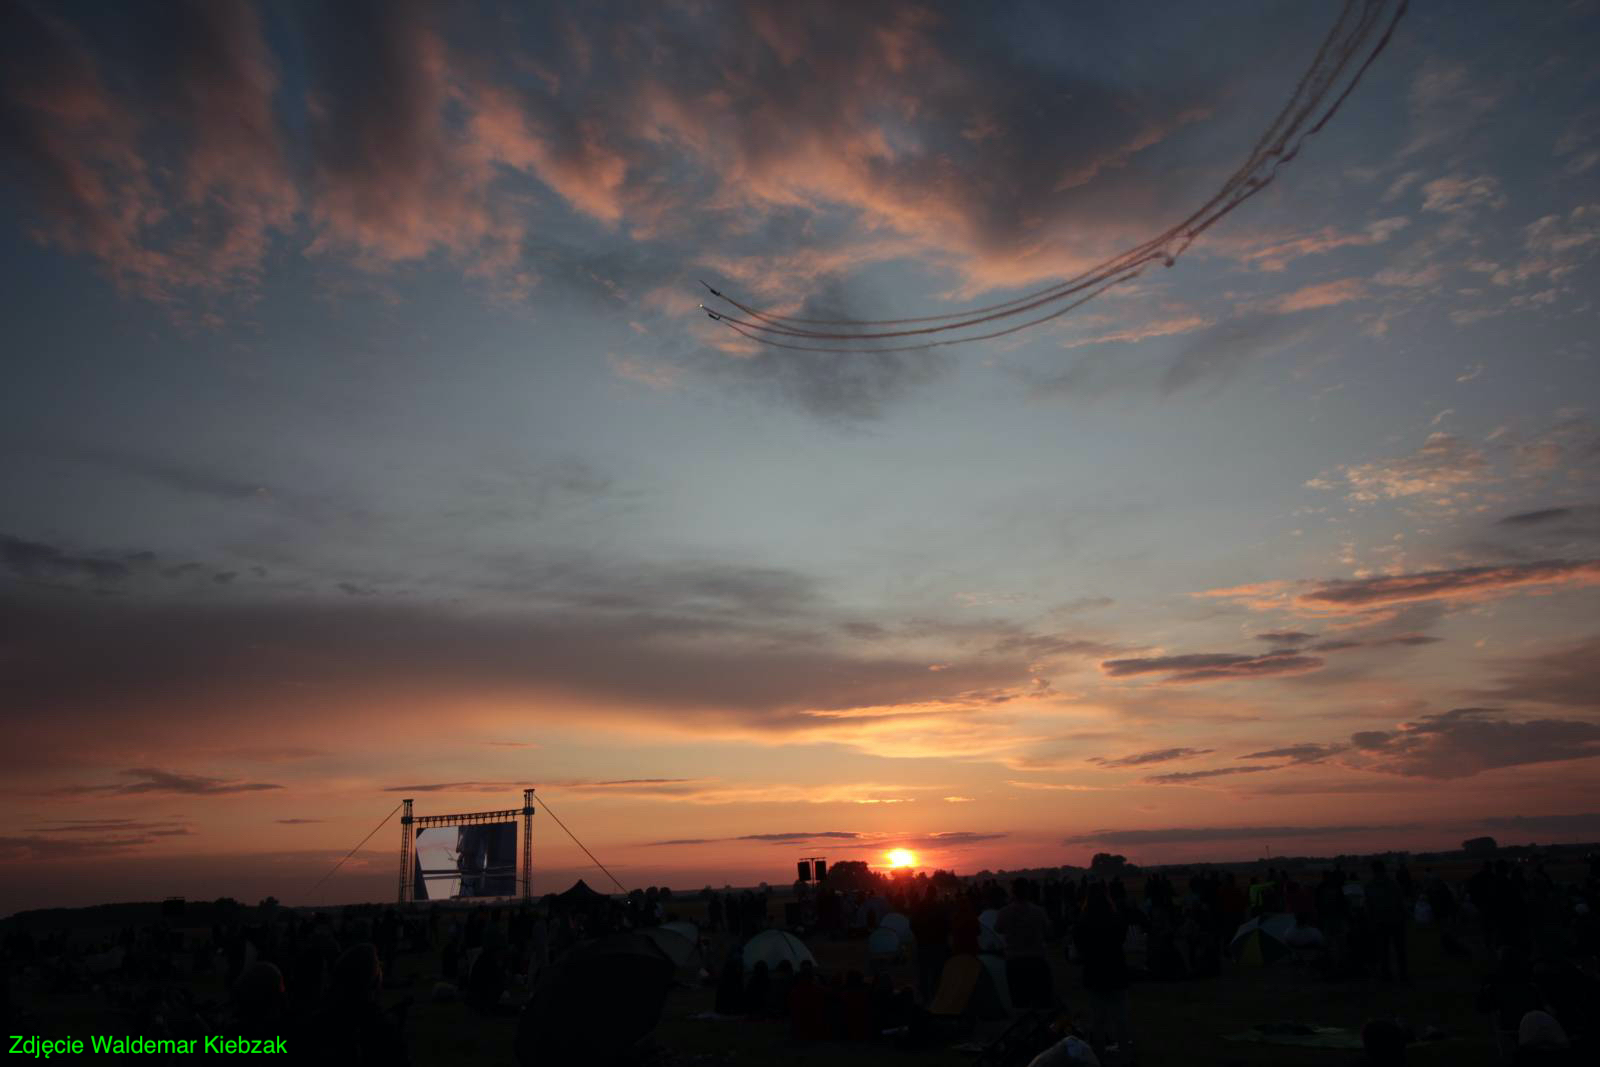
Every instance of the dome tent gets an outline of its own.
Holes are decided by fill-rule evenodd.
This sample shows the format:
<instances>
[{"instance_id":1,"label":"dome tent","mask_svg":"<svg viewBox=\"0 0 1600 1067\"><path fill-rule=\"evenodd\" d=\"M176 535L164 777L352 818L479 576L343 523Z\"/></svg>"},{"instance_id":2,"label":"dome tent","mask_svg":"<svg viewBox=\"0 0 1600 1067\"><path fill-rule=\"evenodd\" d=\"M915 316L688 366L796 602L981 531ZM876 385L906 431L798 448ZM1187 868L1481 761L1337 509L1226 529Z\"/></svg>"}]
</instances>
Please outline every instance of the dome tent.
<instances>
[{"instance_id":1,"label":"dome tent","mask_svg":"<svg viewBox=\"0 0 1600 1067\"><path fill-rule=\"evenodd\" d=\"M514 1047L518 1061L525 1065L555 1063L610 1063L622 1056L656 1027L672 983L674 964L650 938L634 933L620 933L581 943L542 972L519 1018Z\"/></svg>"},{"instance_id":2,"label":"dome tent","mask_svg":"<svg viewBox=\"0 0 1600 1067\"><path fill-rule=\"evenodd\" d=\"M750 974L757 962L766 962L769 968L775 968L781 962L788 961L797 971L801 963L808 961L815 963L814 957L803 941L791 934L781 930L767 930L755 935L746 942L742 955L745 972Z\"/></svg>"},{"instance_id":3,"label":"dome tent","mask_svg":"<svg viewBox=\"0 0 1600 1067\"><path fill-rule=\"evenodd\" d=\"M645 927L638 932L643 936L648 937L674 964L681 971L698 972L701 965L701 956L697 942L689 940L676 930L663 927Z\"/></svg>"},{"instance_id":4,"label":"dome tent","mask_svg":"<svg viewBox=\"0 0 1600 1067\"><path fill-rule=\"evenodd\" d=\"M1249 920L1240 926L1231 941L1229 947L1235 958L1244 963L1258 965L1270 963L1289 955L1292 951L1287 939L1297 923L1294 916L1286 914L1268 914Z\"/></svg>"}]
</instances>

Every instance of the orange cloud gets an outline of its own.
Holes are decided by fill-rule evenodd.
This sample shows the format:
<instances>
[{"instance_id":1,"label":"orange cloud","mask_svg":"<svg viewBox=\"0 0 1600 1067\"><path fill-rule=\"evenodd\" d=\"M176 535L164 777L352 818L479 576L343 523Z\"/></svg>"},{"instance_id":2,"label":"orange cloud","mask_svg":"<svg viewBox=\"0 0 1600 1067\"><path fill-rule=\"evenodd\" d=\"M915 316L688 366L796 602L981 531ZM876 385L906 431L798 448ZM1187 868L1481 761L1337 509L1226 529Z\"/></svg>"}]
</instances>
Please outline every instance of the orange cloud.
<instances>
[{"instance_id":1,"label":"orange cloud","mask_svg":"<svg viewBox=\"0 0 1600 1067\"><path fill-rule=\"evenodd\" d=\"M1355 277L1330 282L1307 286L1260 304L1258 310L1281 314L1289 314L1335 306L1364 298L1367 293L1365 282Z\"/></svg>"},{"instance_id":2,"label":"orange cloud","mask_svg":"<svg viewBox=\"0 0 1600 1067\"><path fill-rule=\"evenodd\" d=\"M1360 612L1376 606L1432 600L1482 600L1527 588L1600 585L1600 560L1549 560L1526 563L1446 569L1359 579L1325 581L1294 598L1297 606L1313 612Z\"/></svg>"}]
</instances>

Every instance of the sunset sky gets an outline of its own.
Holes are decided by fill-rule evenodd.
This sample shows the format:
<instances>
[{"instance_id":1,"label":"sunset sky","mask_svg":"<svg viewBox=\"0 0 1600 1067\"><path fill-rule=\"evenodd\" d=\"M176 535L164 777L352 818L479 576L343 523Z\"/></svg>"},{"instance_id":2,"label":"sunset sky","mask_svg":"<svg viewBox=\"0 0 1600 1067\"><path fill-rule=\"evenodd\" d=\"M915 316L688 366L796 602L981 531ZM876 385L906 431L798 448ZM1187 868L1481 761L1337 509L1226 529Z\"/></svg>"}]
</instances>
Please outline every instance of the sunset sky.
<instances>
[{"instance_id":1,"label":"sunset sky","mask_svg":"<svg viewBox=\"0 0 1600 1067\"><path fill-rule=\"evenodd\" d=\"M181 894L330 902L393 897L397 822L313 896L311 886L405 795L425 814L516 806L530 784L627 886L787 883L800 855L884 862L891 847L960 871L1078 863L1107 848L1140 862L1453 846L1471 835L1540 842L1600 839L1600 315L1600 3L1416 3L1341 112L1265 190L1201 238L1183 258L1050 323L994 342L897 353L815 353L756 346L698 312L701 279L752 304L815 317L902 318L997 302L1080 270L1164 230L1209 198L1283 106L1339 11L1336 3L855 5L663 3L545 5L0 3L0 381L0 703L5 719L1 910ZM543 813L535 822L535 889L610 884Z\"/></svg>"}]
</instances>

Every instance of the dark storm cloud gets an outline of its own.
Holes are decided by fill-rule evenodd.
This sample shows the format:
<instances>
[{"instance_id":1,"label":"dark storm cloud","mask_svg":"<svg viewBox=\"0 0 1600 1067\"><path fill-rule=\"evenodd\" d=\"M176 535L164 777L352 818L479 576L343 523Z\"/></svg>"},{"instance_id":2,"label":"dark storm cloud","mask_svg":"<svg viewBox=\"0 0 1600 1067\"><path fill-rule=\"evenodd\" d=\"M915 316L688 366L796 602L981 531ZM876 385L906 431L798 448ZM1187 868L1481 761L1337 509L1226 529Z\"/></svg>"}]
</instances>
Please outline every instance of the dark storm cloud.
<instances>
[{"instance_id":1,"label":"dark storm cloud","mask_svg":"<svg viewBox=\"0 0 1600 1067\"><path fill-rule=\"evenodd\" d=\"M1205 681L1259 678L1317 670L1325 662L1319 658L1301 655L1291 648L1258 655L1219 653L1196 653L1168 656L1108 660L1101 663L1102 670L1108 677L1126 677L1150 674L1164 674L1163 683L1187 683Z\"/></svg>"},{"instance_id":2,"label":"dark storm cloud","mask_svg":"<svg viewBox=\"0 0 1600 1067\"><path fill-rule=\"evenodd\" d=\"M1282 765L1268 766L1225 767L1204 770L1168 773L1145 777L1143 781L1154 784L1178 784L1221 777L1261 772L1279 769Z\"/></svg>"},{"instance_id":3,"label":"dark storm cloud","mask_svg":"<svg viewBox=\"0 0 1600 1067\"><path fill-rule=\"evenodd\" d=\"M1090 757L1088 761L1106 767L1126 767L1173 761L1211 753L1215 750L1207 748L1174 747L1164 749L1152 750L1117 758Z\"/></svg>"},{"instance_id":4,"label":"dark storm cloud","mask_svg":"<svg viewBox=\"0 0 1600 1067\"><path fill-rule=\"evenodd\" d=\"M1335 744L1306 743L1255 752L1236 757L1240 759L1279 759L1288 760L1294 763L1320 763L1345 750L1347 746Z\"/></svg>"},{"instance_id":5,"label":"dark storm cloud","mask_svg":"<svg viewBox=\"0 0 1600 1067\"><path fill-rule=\"evenodd\" d=\"M1502 709L1472 707L1425 716L1388 731L1360 731L1351 736L1358 765L1377 771L1405 776L1438 779L1464 778L1497 768L1583 759L1600 755L1600 723L1567 719L1540 719L1517 721L1499 718Z\"/></svg>"},{"instance_id":6,"label":"dark storm cloud","mask_svg":"<svg viewBox=\"0 0 1600 1067\"><path fill-rule=\"evenodd\" d=\"M1266 826L1230 827L1181 827L1128 830L1100 830L1064 839L1063 844L1100 844L1124 846L1274 839L1288 839L1311 836L1341 836L1383 833L1406 828L1392 825Z\"/></svg>"}]
</instances>

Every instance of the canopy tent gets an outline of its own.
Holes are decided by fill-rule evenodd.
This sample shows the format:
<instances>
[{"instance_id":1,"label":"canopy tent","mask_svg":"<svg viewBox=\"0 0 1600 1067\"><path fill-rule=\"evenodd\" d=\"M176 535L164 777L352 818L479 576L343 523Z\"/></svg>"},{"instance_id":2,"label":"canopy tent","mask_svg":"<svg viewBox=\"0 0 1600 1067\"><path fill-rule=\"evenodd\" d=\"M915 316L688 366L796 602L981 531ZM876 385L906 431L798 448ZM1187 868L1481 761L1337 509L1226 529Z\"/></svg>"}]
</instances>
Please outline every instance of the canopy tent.
<instances>
[{"instance_id":1,"label":"canopy tent","mask_svg":"<svg viewBox=\"0 0 1600 1067\"><path fill-rule=\"evenodd\" d=\"M587 885L585 881L580 878L572 887L557 896L557 901L565 907L590 907L605 902L610 899L605 895L597 892Z\"/></svg>"},{"instance_id":2,"label":"canopy tent","mask_svg":"<svg viewBox=\"0 0 1600 1067\"><path fill-rule=\"evenodd\" d=\"M1294 916L1278 913L1260 916L1247 921L1238 928L1229 946L1233 957L1246 964L1261 965L1283 958L1292 952L1287 940L1297 924Z\"/></svg>"},{"instance_id":3,"label":"canopy tent","mask_svg":"<svg viewBox=\"0 0 1600 1067\"><path fill-rule=\"evenodd\" d=\"M649 936L623 932L583 943L545 969L518 1021L515 1049L519 1063L612 1063L655 1029L672 983L674 965Z\"/></svg>"},{"instance_id":4,"label":"canopy tent","mask_svg":"<svg viewBox=\"0 0 1600 1067\"><path fill-rule=\"evenodd\" d=\"M743 964L746 974L750 973L757 962L766 962L769 968L774 968L781 962L788 961L797 971L801 963L808 961L815 963L814 957L803 941L786 931L767 930L753 936L743 947Z\"/></svg>"}]
</instances>

